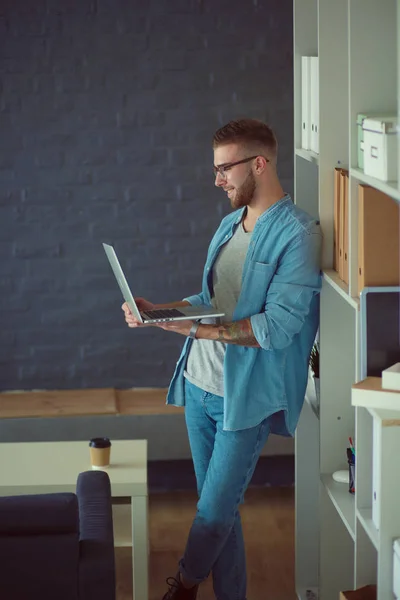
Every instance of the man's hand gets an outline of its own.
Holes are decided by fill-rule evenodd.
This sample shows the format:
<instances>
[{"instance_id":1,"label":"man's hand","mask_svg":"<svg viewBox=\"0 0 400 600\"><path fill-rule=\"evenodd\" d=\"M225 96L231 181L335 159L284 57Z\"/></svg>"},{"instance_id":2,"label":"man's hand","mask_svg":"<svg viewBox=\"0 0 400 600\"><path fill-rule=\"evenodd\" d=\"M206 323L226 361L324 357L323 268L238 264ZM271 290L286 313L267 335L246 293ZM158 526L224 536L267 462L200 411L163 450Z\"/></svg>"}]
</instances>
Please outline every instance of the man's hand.
<instances>
[{"instance_id":1,"label":"man's hand","mask_svg":"<svg viewBox=\"0 0 400 600\"><path fill-rule=\"evenodd\" d=\"M130 328L141 327L147 327L152 326L157 327L183 335L189 335L189 334L193 321L189 320L176 321L161 323L151 323L145 324L137 320L135 316L132 313L126 301L121 307L124 313L126 323L127 323ZM134 299L140 311L152 310L162 306L155 305L144 298L139 297ZM190 303L184 302L179 302L175 303L171 303L175 306L186 306ZM163 305L167 307L169 305Z\"/></svg>"},{"instance_id":2,"label":"man's hand","mask_svg":"<svg viewBox=\"0 0 400 600\"><path fill-rule=\"evenodd\" d=\"M146 325L137 320L131 311L126 301L121 307L124 313L125 319L129 327L133 328L134 327L142 327ZM138 307L139 311L151 310L155 308L155 305L143 298L135 298L135 301Z\"/></svg>"}]
</instances>

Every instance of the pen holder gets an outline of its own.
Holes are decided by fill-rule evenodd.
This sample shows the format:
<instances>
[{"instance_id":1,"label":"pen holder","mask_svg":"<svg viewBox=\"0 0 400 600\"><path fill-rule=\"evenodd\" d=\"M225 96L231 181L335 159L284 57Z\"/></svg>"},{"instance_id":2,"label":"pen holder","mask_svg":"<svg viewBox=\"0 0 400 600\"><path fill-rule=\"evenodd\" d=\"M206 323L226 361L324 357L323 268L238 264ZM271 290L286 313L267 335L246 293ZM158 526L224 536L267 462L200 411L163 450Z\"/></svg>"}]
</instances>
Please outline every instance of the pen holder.
<instances>
[{"instance_id":1,"label":"pen holder","mask_svg":"<svg viewBox=\"0 0 400 600\"><path fill-rule=\"evenodd\" d=\"M355 492L355 457L353 453L350 448L347 448L347 452L349 471L349 493L354 494Z\"/></svg>"}]
</instances>

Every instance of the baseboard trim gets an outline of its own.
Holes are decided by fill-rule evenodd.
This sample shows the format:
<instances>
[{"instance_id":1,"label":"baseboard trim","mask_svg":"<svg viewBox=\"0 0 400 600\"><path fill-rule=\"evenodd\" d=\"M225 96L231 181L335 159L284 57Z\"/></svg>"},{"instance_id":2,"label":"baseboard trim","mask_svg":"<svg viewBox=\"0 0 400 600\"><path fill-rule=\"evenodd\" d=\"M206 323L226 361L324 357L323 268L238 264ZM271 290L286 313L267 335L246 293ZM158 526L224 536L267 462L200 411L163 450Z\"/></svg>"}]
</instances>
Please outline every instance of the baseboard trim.
<instances>
[{"instance_id":1,"label":"baseboard trim","mask_svg":"<svg viewBox=\"0 0 400 600\"><path fill-rule=\"evenodd\" d=\"M162 493L173 491L196 490L196 481L192 462L189 458L180 460L159 460L149 461L148 466L148 484L150 493ZM283 455L279 456L260 456L249 487L292 487L294 484L294 455Z\"/></svg>"}]
</instances>

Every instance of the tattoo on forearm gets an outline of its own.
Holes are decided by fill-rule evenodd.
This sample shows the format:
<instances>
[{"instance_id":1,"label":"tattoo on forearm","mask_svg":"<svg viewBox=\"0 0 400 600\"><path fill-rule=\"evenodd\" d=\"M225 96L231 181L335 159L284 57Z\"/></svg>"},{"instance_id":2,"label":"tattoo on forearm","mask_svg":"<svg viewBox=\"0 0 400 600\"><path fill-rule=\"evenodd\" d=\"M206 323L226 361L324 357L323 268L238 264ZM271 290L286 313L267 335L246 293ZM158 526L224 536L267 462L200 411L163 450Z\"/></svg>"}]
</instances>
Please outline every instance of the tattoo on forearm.
<instances>
[{"instance_id":1,"label":"tattoo on forearm","mask_svg":"<svg viewBox=\"0 0 400 600\"><path fill-rule=\"evenodd\" d=\"M218 327L218 340L227 343L252 347L260 347L254 335L252 328L250 319L244 319L239 321L230 323L225 323L219 326Z\"/></svg>"}]
</instances>

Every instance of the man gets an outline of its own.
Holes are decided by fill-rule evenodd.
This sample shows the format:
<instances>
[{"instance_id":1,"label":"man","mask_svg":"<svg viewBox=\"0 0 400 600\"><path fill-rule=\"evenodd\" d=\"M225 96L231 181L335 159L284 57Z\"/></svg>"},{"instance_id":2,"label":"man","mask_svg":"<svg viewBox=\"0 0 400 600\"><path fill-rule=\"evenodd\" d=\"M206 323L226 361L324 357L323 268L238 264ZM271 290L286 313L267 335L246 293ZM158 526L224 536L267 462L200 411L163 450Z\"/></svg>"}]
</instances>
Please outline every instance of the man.
<instances>
[{"instance_id":1,"label":"man","mask_svg":"<svg viewBox=\"0 0 400 600\"><path fill-rule=\"evenodd\" d=\"M156 325L187 338L170 385L167 402L179 406L185 405L185 416L196 476L199 498L196 514L176 578L167 579L170 588L163 600L195 600L198 586L212 572L214 590L217 600L246 600L246 572L244 544L238 508L254 471L260 453L270 433L293 436L304 399L310 353L318 327L321 278L319 265L321 236L318 223L294 205L290 197L283 191L276 172L277 144L274 134L266 124L250 118L230 122L215 133L213 142L215 185L223 189L235 210L223 219L209 246L200 294L163 306L208 305L224 312L226 316L217 323L179 321ZM131 328L140 326L124 303L125 320ZM159 307L143 299L138 299L139 310Z\"/></svg>"}]
</instances>

